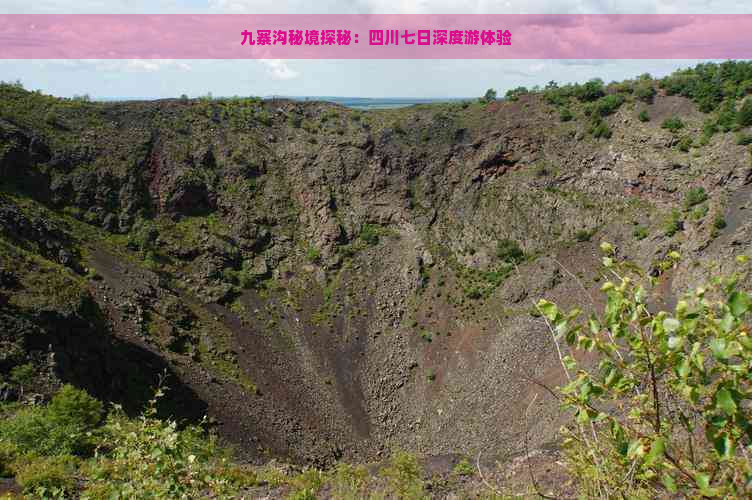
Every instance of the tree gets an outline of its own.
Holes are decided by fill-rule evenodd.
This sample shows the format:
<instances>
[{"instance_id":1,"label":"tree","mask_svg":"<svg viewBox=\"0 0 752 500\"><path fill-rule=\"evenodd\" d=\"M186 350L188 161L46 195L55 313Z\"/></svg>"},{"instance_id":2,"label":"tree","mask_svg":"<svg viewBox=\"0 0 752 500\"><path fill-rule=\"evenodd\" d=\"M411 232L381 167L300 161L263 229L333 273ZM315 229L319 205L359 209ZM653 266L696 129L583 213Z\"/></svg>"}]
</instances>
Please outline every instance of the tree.
<instances>
[{"instance_id":1,"label":"tree","mask_svg":"<svg viewBox=\"0 0 752 500\"><path fill-rule=\"evenodd\" d=\"M752 126L752 99L747 98L743 103L740 109L737 114L737 121L741 127L745 127Z\"/></svg>"},{"instance_id":2,"label":"tree","mask_svg":"<svg viewBox=\"0 0 752 500\"><path fill-rule=\"evenodd\" d=\"M494 88L489 88L485 93L483 99L484 102L488 103L496 100L497 98L497 92Z\"/></svg>"},{"instance_id":3,"label":"tree","mask_svg":"<svg viewBox=\"0 0 752 500\"><path fill-rule=\"evenodd\" d=\"M648 286L659 282L631 263L618 259L613 245L602 243L604 273L617 278L601 286L606 297L604 313L580 321L581 310L562 311L553 303L541 299L536 306L555 340L561 337L573 349L588 351L596 360L580 364L573 355L559 355L568 382L557 395L574 420L563 431L566 462L572 476L578 479L582 497L632 498L705 497L748 498L752 467L748 454L752 391L752 338L748 335L752 296L736 287L748 275L746 255L736 259L745 268L728 278L717 278L678 301L673 311L650 312ZM681 258L677 252L670 252L656 267L664 271L676 266Z\"/></svg>"},{"instance_id":4,"label":"tree","mask_svg":"<svg viewBox=\"0 0 752 500\"><path fill-rule=\"evenodd\" d=\"M634 89L634 93L635 97L643 101L648 103L652 102L654 97L656 93L652 80L639 80L635 85Z\"/></svg>"},{"instance_id":5,"label":"tree","mask_svg":"<svg viewBox=\"0 0 752 500\"><path fill-rule=\"evenodd\" d=\"M33 378L34 372L34 368L32 364L29 363L21 365L18 365L12 368L11 373L11 381L19 385L20 389L20 393L23 398L23 396L25 387L29 385Z\"/></svg>"}]
</instances>

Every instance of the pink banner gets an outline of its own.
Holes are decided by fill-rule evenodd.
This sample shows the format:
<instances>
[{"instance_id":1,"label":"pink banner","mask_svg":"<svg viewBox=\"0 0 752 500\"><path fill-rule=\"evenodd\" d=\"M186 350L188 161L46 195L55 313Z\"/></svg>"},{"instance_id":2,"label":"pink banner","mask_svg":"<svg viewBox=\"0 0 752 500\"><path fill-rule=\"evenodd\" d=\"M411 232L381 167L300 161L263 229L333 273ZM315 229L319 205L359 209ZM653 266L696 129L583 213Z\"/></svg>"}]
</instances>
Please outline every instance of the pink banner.
<instances>
[{"instance_id":1,"label":"pink banner","mask_svg":"<svg viewBox=\"0 0 752 500\"><path fill-rule=\"evenodd\" d=\"M743 59L752 58L752 15L361 15L38 15L0 15L0 58L5 59Z\"/></svg>"}]
</instances>

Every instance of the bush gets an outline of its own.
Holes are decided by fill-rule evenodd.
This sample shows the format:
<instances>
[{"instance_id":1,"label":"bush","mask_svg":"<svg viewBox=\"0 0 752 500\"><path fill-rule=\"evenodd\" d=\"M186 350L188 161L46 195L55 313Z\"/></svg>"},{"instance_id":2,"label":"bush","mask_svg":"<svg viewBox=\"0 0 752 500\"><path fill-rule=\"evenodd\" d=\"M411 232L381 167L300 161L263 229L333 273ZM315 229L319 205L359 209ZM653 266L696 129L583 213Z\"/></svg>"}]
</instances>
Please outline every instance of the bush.
<instances>
[{"instance_id":1,"label":"bush","mask_svg":"<svg viewBox=\"0 0 752 500\"><path fill-rule=\"evenodd\" d=\"M497 93L495 89L489 88L485 93L482 99L483 102L488 103L489 103L496 100L497 98Z\"/></svg>"},{"instance_id":2,"label":"bush","mask_svg":"<svg viewBox=\"0 0 752 500\"><path fill-rule=\"evenodd\" d=\"M693 142L692 138L688 136L683 136L679 141L677 144L677 148L681 151L684 152L688 152L692 146Z\"/></svg>"},{"instance_id":3,"label":"bush","mask_svg":"<svg viewBox=\"0 0 752 500\"><path fill-rule=\"evenodd\" d=\"M524 257L524 253L520 246L516 241L509 239L502 239L497 242L496 255L498 259L505 262L516 263L521 262Z\"/></svg>"},{"instance_id":4,"label":"bush","mask_svg":"<svg viewBox=\"0 0 752 500\"><path fill-rule=\"evenodd\" d=\"M752 135L748 134L740 133L736 136L736 144L739 145L748 145L752 144Z\"/></svg>"},{"instance_id":5,"label":"bush","mask_svg":"<svg viewBox=\"0 0 752 500\"><path fill-rule=\"evenodd\" d=\"M645 110L641 110L638 116L639 121L642 122L646 122L650 121L650 118L648 112Z\"/></svg>"},{"instance_id":6,"label":"bush","mask_svg":"<svg viewBox=\"0 0 752 500\"><path fill-rule=\"evenodd\" d=\"M596 110L599 115L604 117L609 115L615 112L623 103L625 99L622 94L613 94L600 98L596 103Z\"/></svg>"},{"instance_id":7,"label":"bush","mask_svg":"<svg viewBox=\"0 0 752 500\"><path fill-rule=\"evenodd\" d=\"M595 229L589 229L591 230L584 229L576 232L575 237L575 239L579 242L585 242L590 241L590 240L595 233Z\"/></svg>"},{"instance_id":8,"label":"bush","mask_svg":"<svg viewBox=\"0 0 752 500\"><path fill-rule=\"evenodd\" d=\"M370 245L378 245L380 238L380 231L378 226L371 224L364 224L361 230L359 237L365 242Z\"/></svg>"},{"instance_id":9,"label":"bush","mask_svg":"<svg viewBox=\"0 0 752 500\"><path fill-rule=\"evenodd\" d=\"M686 208L690 208L703 202L707 200L708 197L703 187L690 188L691 189L685 193L684 204Z\"/></svg>"},{"instance_id":10,"label":"bush","mask_svg":"<svg viewBox=\"0 0 752 500\"><path fill-rule=\"evenodd\" d=\"M518 101L519 96L528 94L529 90L523 86L508 90L505 95L508 100L513 101Z\"/></svg>"},{"instance_id":11,"label":"bush","mask_svg":"<svg viewBox=\"0 0 752 500\"><path fill-rule=\"evenodd\" d=\"M9 418L0 423L0 439L16 446L23 453L32 453L40 455L64 455L76 453L88 453L91 448L89 439L84 429L74 425L60 425L52 419L46 409L41 407L27 407L19 410Z\"/></svg>"},{"instance_id":12,"label":"bush","mask_svg":"<svg viewBox=\"0 0 752 500\"><path fill-rule=\"evenodd\" d=\"M20 386L22 396L26 386L31 383L34 373L34 368L32 364L28 363L16 366L11 369L10 380Z\"/></svg>"},{"instance_id":13,"label":"bush","mask_svg":"<svg viewBox=\"0 0 752 500\"><path fill-rule=\"evenodd\" d=\"M559 117L561 122L566 122L571 121L574 117L574 116L569 108L562 108L559 113Z\"/></svg>"},{"instance_id":14,"label":"bush","mask_svg":"<svg viewBox=\"0 0 752 500\"><path fill-rule=\"evenodd\" d=\"M664 234L669 237L673 236L678 232L683 231L684 225L681 216L678 210L672 210L664 225Z\"/></svg>"},{"instance_id":15,"label":"bush","mask_svg":"<svg viewBox=\"0 0 752 500\"><path fill-rule=\"evenodd\" d=\"M575 85L574 94L577 99L583 102L590 102L595 101L605 95L603 81L598 78L589 81L583 85Z\"/></svg>"},{"instance_id":16,"label":"bush","mask_svg":"<svg viewBox=\"0 0 752 500\"><path fill-rule=\"evenodd\" d=\"M70 425L87 430L92 428L100 422L102 415L103 408L101 402L92 397L84 390L77 389L70 385L64 385L56 394L52 399L47 408L47 412L51 420L59 425L66 426Z\"/></svg>"},{"instance_id":17,"label":"bush","mask_svg":"<svg viewBox=\"0 0 752 500\"><path fill-rule=\"evenodd\" d=\"M645 239L649 234L648 228L644 226L638 226L633 230L633 234L632 232L634 238L639 241Z\"/></svg>"},{"instance_id":18,"label":"bush","mask_svg":"<svg viewBox=\"0 0 752 500\"><path fill-rule=\"evenodd\" d=\"M718 214L714 219L713 223L713 227L717 230L721 230L727 227L727 223L725 219L722 215Z\"/></svg>"},{"instance_id":19,"label":"bush","mask_svg":"<svg viewBox=\"0 0 752 500\"><path fill-rule=\"evenodd\" d=\"M14 474L12 464L19 455L19 450L17 446L12 443L4 441L0 441L0 478L12 477Z\"/></svg>"},{"instance_id":20,"label":"bush","mask_svg":"<svg viewBox=\"0 0 752 500\"><path fill-rule=\"evenodd\" d=\"M684 127L684 123L677 117L672 117L664 120L660 128L666 129L672 132L676 132Z\"/></svg>"},{"instance_id":21,"label":"bush","mask_svg":"<svg viewBox=\"0 0 752 500\"><path fill-rule=\"evenodd\" d=\"M587 133L591 134L595 139L604 138L608 139L612 136L612 132L609 127L608 124L599 117L596 117L591 123Z\"/></svg>"},{"instance_id":22,"label":"bush","mask_svg":"<svg viewBox=\"0 0 752 500\"><path fill-rule=\"evenodd\" d=\"M458 462L453 468L454 475L472 477L475 473L475 469L468 459L464 458Z\"/></svg>"},{"instance_id":23,"label":"bush","mask_svg":"<svg viewBox=\"0 0 752 500\"><path fill-rule=\"evenodd\" d=\"M319 261L320 259L320 252L316 247L312 246L310 247L309 247L306 253L306 257L308 261L314 263Z\"/></svg>"},{"instance_id":24,"label":"bush","mask_svg":"<svg viewBox=\"0 0 752 500\"><path fill-rule=\"evenodd\" d=\"M572 355L560 357L569 382L559 390L560 400L573 419L563 431L565 460L571 476L577 478L583 498L698 498L703 497L748 498L752 464L747 453L752 382L752 343L747 332L752 297L735 286L746 274L715 280L678 301L674 311L649 312L645 299L650 296L644 273L634 264L617 260L612 245L603 244L605 265L619 280L602 285L606 300L603 313L580 322L581 311L562 312L554 303L542 300L537 305L555 333L561 336L572 348L597 354L597 359L581 366ZM661 264L665 269L675 266L680 256L672 251Z\"/></svg>"},{"instance_id":25,"label":"bush","mask_svg":"<svg viewBox=\"0 0 752 500\"><path fill-rule=\"evenodd\" d=\"M101 419L102 404L84 392L66 384L55 396L47 407L23 407L14 414L0 423L0 439L15 446L23 453L32 453L43 455L87 454L91 452L92 438L87 434Z\"/></svg>"},{"instance_id":26,"label":"bush","mask_svg":"<svg viewBox=\"0 0 752 500\"><path fill-rule=\"evenodd\" d=\"M652 102L654 97L656 93L652 80L640 80L635 84L634 89L634 94L636 98L640 100L648 103Z\"/></svg>"},{"instance_id":27,"label":"bush","mask_svg":"<svg viewBox=\"0 0 752 500\"><path fill-rule=\"evenodd\" d=\"M14 466L16 474L16 480L25 493L44 498L57 498L72 497L76 487L74 475L76 470L76 460L70 456L63 455L52 457L37 457L21 460Z\"/></svg>"},{"instance_id":28,"label":"bush","mask_svg":"<svg viewBox=\"0 0 752 500\"><path fill-rule=\"evenodd\" d=\"M381 471L381 475L388 479L392 492L394 492L397 498L416 499L425 497L425 493L422 478L422 470L416 457L406 452L396 452L392 457L389 465ZM427 378L431 379L430 374Z\"/></svg>"},{"instance_id":29,"label":"bush","mask_svg":"<svg viewBox=\"0 0 752 500\"><path fill-rule=\"evenodd\" d=\"M217 446L214 437L207 438L201 427L191 426L179 431L176 421L156 419L156 402L164 393L159 390L141 417L131 420L119 411L111 413L102 429L102 442L106 444L108 453L100 457L90 468L91 480L86 488L114 498L195 498L209 496L224 498L234 486L220 473L227 457Z\"/></svg>"},{"instance_id":30,"label":"bush","mask_svg":"<svg viewBox=\"0 0 752 500\"><path fill-rule=\"evenodd\" d=\"M745 127L752 126L752 99L748 98L744 100L744 101L737 115L737 122L741 127Z\"/></svg>"}]
</instances>

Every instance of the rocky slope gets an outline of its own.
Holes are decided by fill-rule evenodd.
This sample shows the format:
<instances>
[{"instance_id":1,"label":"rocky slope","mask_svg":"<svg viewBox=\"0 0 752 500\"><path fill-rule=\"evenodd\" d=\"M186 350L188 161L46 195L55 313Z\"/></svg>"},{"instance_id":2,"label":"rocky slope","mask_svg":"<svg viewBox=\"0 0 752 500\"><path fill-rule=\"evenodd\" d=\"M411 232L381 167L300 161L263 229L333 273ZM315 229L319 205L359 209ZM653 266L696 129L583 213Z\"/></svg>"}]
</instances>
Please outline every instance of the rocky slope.
<instances>
[{"instance_id":1,"label":"rocky slope","mask_svg":"<svg viewBox=\"0 0 752 500\"><path fill-rule=\"evenodd\" d=\"M260 461L270 456L325 465L340 459L370 461L397 447L428 455L487 453L499 457L521 452L525 435L536 448L554 442L561 421L557 403L541 386L560 383L559 361L550 334L531 306L542 295L565 306L597 307L592 298L602 278L598 242L605 239L663 280L653 302L670 306L683 291L730 256L750 250L750 151L730 133L717 133L700 142L707 116L688 98L660 93L650 100L623 93L625 102L603 115L611 137L594 138L586 104L571 103L574 120L561 121L559 110L540 94L526 94L505 102L434 105L362 113L330 104L254 100L173 100L103 104L57 99L5 85L0 94L0 373L5 374L2 398L49 394L63 382L72 382L103 398L137 410L163 373L172 389L164 410L192 420L207 413L239 453ZM679 268L665 272L658 263L674 248L687 257ZM14 367L32 365L33 377L22 384L9 375ZM680 133L660 127L670 117L681 117Z\"/></svg>"}]
</instances>

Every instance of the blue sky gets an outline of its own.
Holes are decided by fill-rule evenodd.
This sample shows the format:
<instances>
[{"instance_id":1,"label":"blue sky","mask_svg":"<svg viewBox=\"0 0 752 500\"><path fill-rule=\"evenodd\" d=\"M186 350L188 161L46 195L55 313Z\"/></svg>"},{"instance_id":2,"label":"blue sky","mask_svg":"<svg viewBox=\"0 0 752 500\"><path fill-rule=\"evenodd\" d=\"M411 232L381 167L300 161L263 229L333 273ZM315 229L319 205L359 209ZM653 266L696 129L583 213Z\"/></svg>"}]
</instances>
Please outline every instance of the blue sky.
<instances>
[{"instance_id":1,"label":"blue sky","mask_svg":"<svg viewBox=\"0 0 752 500\"><path fill-rule=\"evenodd\" d=\"M172 97L185 93L194 97L210 92L214 95L327 95L373 97L429 97L478 96L490 87L503 91L520 85L531 86L553 80L561 82L582 81L598 76L607 81L624 79L645 72L660 76L698 62L689 60L611 60L241 60L45 60L23 61L0 61L0 80L21 80L26 87L62 96L87 93L93 97ZM446 0L274 0L1 0L0 13L391 13L740 13L752 13L748 0L575 0L467 0L462 2Z\"/></svg>"}]
</instances>

